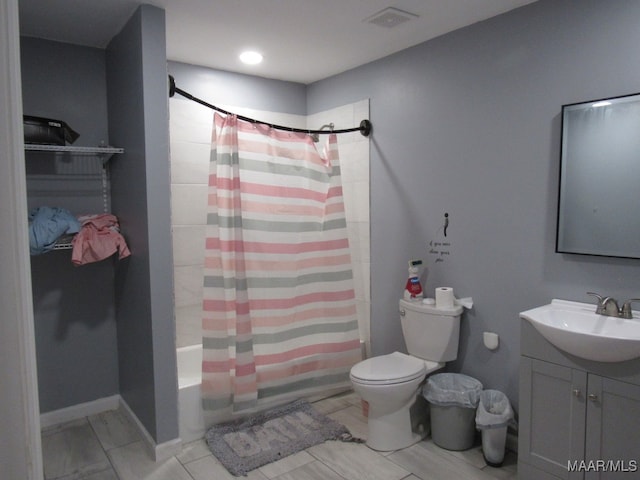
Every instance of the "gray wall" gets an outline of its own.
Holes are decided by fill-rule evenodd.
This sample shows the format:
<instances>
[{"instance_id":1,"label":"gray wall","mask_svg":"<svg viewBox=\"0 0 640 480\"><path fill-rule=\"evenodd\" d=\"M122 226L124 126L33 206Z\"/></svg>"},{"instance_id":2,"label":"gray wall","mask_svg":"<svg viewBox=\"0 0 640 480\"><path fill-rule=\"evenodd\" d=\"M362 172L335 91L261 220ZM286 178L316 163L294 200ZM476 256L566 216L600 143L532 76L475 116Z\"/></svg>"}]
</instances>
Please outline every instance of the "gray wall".
<instances>
[{"instance_id":1,"label":"gray wall","mask_svg":"<svg viewBox=\"0 0 640 480\"><path fill-rule=\"evenodd\" d=\"M21 61L24 114L63 120L72 128L80 134L74 145L85 146L96 146L108 138L105 50L27 37L21 37Z\"/></svg>"},{"instance_id":2,"label":"gray wall","mask_svg":"<svg viewBox=\"0 0 640 480\"><path fill-rule=\"evenodd\" d=\"M640 91L640 67L635 60L640 37L635 20L640 17L640 3L632 0L614 2L544 0L461 30L312 85L277 83L261 91L260 87L270 82L222 72L211 73L212 85L192 83L186 72L199 67L169 64L178 86L201 98L260 109L310 114L369 97L373 127L371 155L372 275L372 342L374 355L404 349L396 303L406 280L406 260L423 257L429 269L424 279L427 292L440 285L451 285L459 296L474 296L475 308L464 316L459 361L450 367L477 377L488 387L504 390L517 405L517 372L519 352L518 312L556 298L589 301L584 292L591 289L621 297L637 296L640 289L640 261L554 254L561 104ZM123 91L122 97L109 99L110 142L125 146L127 153L114 162L114 212L122 218L133 253L118 289L120 391L158 442L177 436L175 385L175 357L171 356L173 331L170 256L168 179L165 130L166 106L159 91L166 88L160 65L159 11L145 6L108 48L109 90ZM438 263L428 243L444 241L441 228L445 211L450 215L448 255ZM480 345L484 330L500 333L502 346L492 353ZM127 42L142 48L153 60L150 66ZM142 84L150 81L150 98L141 96ZM301 112L301 96L306 95L307 109ZM284 98L273 103L274 91ZM124 80L125 71L136 80ZM142 113L150 107L153 117Z\"/></svg>"},{"instance_id":3,"label":"gray wall","mask_svg":"<svg viewBox=\"0 0 640 480\"><path fill-rule=\"evenodd\" d=\"M112 165L112 208L127 236L132 255L118 272L116 298L118 351L121 395L158 444L178 437L177 385L175 341L169 183L168 94L165 43L165 16L163 10L150 6L141 6L123 29L110 43L107 49L107 72L109 100L109 132L111 141L126 150Z\"/></svg>"},{"instance_id":4,"label":"gray wall","mask_svg":"<svg viewBox=\"0 0 640 480\"><path fill-rule=\"evenodd\" d=\"M78 267L71 265L71 252L67 250L31 257L32 281L40 411L46 412L112 395L118 393L118 375L115 314L114 309L114 264L109 261ZM75 145L96 146L102 140L108 141L105 54L103 50L29 38L21 38L22 97L24 114L64 120L81 135ZM65 206L76 214L101 212L88 205L85 198L66 199ZM33 162L39 159L27 157L27 170Z\"/></svg>"},{"instance_id":5,"label":"gray wall","mask_svg":"<svg viewBox=\"0 0 640 480\"><path fill-rule=\"evenodd\" d=\"M308 114L368 97L373 130L371 150L372 342L374 355L404 349L396 305L406 279L406 261L411 258L424 258L429 269L424 279L429 293L437 286L453 286L457 296L473 296L475 308L463 318L459 359L450 368L479 378L487 388L503 390L517 406L519 346L519 312L557 298L591 302L584 292L593 290L623 298L637 297L640 290L640 261L554 253L559 159L560 110L563 104L640 91L640 64L636 61L640 36L640 2L629 0L612 2L543 0L495 18L471 26L312 85L308 86ZM436 263L438 256L430 253L430 242L442 242L443 213L449 213L448 246L444 261ZM495 353L482 346L482 331L498 332L502 343Z\"/></svg>"}]
</instances>

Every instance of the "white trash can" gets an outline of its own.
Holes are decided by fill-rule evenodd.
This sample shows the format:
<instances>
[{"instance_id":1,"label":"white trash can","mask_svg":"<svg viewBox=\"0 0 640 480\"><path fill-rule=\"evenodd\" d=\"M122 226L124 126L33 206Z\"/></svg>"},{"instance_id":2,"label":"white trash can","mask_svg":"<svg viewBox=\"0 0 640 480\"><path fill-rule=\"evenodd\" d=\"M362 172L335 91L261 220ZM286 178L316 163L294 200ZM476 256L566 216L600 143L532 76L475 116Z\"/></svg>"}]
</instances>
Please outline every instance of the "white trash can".
<instances>
[{"instance_id":1,"label":"white trash can","mask_svg":"<svg viewBox=\"0 0 640 480\"><path fill-rule=\"evenodd\" d=\"M476 414L476 428L481 431L482 437L482 449L485 460L488 465L496 467L500 466L504 460L507 430L509 424L513 423L513 419L514 415L508 399L504 393L496 390L485 390L481 392L479 403Z\"/></svg>"}]
</instances>

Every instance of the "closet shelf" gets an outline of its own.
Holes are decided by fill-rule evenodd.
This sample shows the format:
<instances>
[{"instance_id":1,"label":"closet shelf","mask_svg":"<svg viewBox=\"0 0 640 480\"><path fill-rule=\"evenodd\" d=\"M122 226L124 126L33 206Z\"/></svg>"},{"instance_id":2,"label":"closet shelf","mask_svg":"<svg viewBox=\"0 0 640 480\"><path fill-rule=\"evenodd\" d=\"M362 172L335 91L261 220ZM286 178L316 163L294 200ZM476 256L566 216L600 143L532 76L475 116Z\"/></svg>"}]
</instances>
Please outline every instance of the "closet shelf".
<instances>
[{"instance_id":1,"label":"closet shelf","mask_svg":"<svg viewBox=\"0 0 640 480\"><path fill-rule=\"evenodd\" d=\"M72 243L74 236L75 238L75 233L71 235L64 235L58 239L54 245L53 250L68 250L73 248L73 244Z\"/></svg>"},{"instance_id":2,"label":"closet shelf","mask_svg":"<svg viewBox=\"0 0 640 480\"><path fill-rule=\"evenodd\" d=\"M31 144L26 143L24 146L26 151L38 152L61 153L71 156L98 156L103 157L104 162L108 161L112 155L124 153L124 149L117 147L92 147L70 146Z\"/></svg>"},{"instance_id":3,"label":"closet shelf","mask_svg":"<svg viewBox=\"0 0 640 480\"><path fill-rule=\"evenodd\" d=\"M28 189L32 196L32 200L38 196L38 203L33 205L48 204L59 199L68 200L70 196L87 197L91 201L102 198L102 212L107 213L110 207L109 161L114 154L124 154L124 148L107 146L89 147L52 145L24 143Z\"/></svg>"}]
</instances>

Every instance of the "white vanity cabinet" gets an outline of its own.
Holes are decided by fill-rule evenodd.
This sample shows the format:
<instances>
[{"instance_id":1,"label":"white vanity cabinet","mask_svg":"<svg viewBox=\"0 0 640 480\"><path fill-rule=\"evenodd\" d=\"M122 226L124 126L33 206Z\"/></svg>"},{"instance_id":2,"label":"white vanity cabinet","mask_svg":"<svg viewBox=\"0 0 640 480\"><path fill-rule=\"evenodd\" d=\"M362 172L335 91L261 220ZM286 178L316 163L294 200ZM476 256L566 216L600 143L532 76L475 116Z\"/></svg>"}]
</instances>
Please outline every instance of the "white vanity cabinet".
<instances>
[{"instance_id":1,"label":"white vanity cabinet","mask_svg":"<svg viewBox=\"0 0 640 480\"><path fill-rule=\"evenodd\" d=\"M564 353L549 343L525 320L521 320L520 409L519 415L518 478L522 480L589 479L640 479L640 360L615 363L590 362Z\"/></svg>"}]
</instances>

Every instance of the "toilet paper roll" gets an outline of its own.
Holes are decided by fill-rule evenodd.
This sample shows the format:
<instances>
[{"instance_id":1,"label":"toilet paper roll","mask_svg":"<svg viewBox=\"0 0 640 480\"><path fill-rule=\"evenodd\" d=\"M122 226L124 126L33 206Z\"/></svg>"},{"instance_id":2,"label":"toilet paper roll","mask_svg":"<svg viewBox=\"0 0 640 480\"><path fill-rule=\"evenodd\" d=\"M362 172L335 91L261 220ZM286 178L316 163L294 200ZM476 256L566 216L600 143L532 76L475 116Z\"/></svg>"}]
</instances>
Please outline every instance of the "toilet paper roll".
<instances>
[{"instance_id":1,"label":"toilet paper roll","mask_svg":"<svg viewBox=\"0 0 640 480\"><path fill-rule=\"evenodd\" d=\"M436 308L450 309L454 308L454 293L452 287L438 287L435 291L435 298Z\"/></svg>"}]
</instances>

